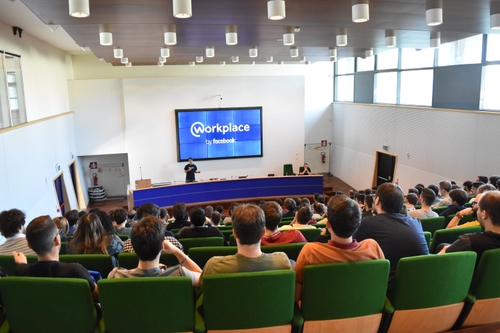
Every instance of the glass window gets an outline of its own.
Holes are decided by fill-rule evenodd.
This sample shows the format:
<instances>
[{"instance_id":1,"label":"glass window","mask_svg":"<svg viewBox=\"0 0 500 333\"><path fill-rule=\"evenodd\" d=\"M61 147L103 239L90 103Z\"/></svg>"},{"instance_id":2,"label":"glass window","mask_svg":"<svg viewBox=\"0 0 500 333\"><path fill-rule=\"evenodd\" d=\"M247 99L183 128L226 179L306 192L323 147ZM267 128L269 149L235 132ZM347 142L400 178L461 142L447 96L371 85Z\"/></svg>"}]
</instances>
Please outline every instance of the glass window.
<instances>
[{"instance_id":1,"label":"glass window","mask_svg":"<svg viewBox=\"0 0 500 333\"><path fill-rule=\"evenodd\" d=\"M372 71L374 70L375 58L373 55L372 57L364 58L356 58L357 62L357 72L366 71Z\"/></svg>"},{"instance_id":2,"label":"glass window","mask_svg":"<svg viewBox=\"0 0 500 333\"><path fill-rule=\"evenodd\" d=\"M343 76L337 76L336 88L337 96L337 101L344 101L351 102L353 101L354 91L354 75L347 75Z\"/></svg>"},{"instance_id":3,"label":"glass window","mask_svg":"<svg viewBox=\"0 0 500 333\"><path fill-rule=\"evenodd\" d=\"M402 49L401 62L401 69L423 68L432 67L434 66L434 50L436 49L430 48L422 49L418 50L414 49Z\"/></svg>"},{"instance_id":4,"label":"glass window","mask_svg":"<svg viewBox=\"0 0 500 333\"><path fill-rule=\"evenodd\" d=\"M377 55L377 70L396 69L398 68L399 50L400 49L395 48L395 49L385 52L381 53Z\"/></svg>"},{"instance_id":5,"label":"glass window","mask_svg":"<svg viewBox=\"0 0 500 333\"><path fill-rule=\"evenodd\" d=\"M472 64L481 62L483 35L477 35L475 36L440 45L438 52L438 66L445 66L465 64Z\"/></svg>"},{"instance_id":6,"label":"glass window","mask_svg":"<svg viewBox=\"0 0 500 333\"><path fill-rule=\"evenodd\" d=\"M18 125L27 121L24 100L24 95L21 66L21 60L19 56L12 55L7 53L1 52L1 63L2 67L0 77L0 115L0 128Z\"/></svg>"},{"instance_id":7,"label":"glass window","mask_svg":"<svg viewBox=\"0 0 500 333\"><path fill-rule=\"evenodd\" d=\"M500 95L498 92L498 77L500 77L500 65L492 65L490 66L484 66L483 71L482 94L480 104L480 109L489 110L500 110Z\"/></svg>"},{"instance_id":8,"label":"glass window","mask_svg":"<svg viewBox=\"0 0 500 333\"><path fill-rule=\"evenodd\" d=\"M343 58L338 60L337 63L337 74L347 74L354 73L354 59L353 57L349 57L347 58Z\"/></svg>"},{"instance_id":9,"label":"glass window","mask_svg":"<svg viewBox=\"0 0 500 333\"><path fill-rule=\"evenodd\" d=\"M397 82L398 72L388 72L386 73L375 73L375 81L374 102L376 103L393 104L397 104Z\"/></svg>"},{"instance_id":10,"label":"glass window","mask_svg":"<svg viewBox=\"0 0 500 333\"><path fill-rule=\"evenodd\" d=\"M433 78L433 69L427 70L405 71L401 72L400 99L400 104L405 105L411 105L432 106Z\"/></svg>"},{"instance_id":11,"label":"glass window","mask_svg":"<svg viewBox=\"0 0 500 333\"><path fill-rule=\"evenodd\" d=\"M487 44L486 61L496 61L500 60L500 35L495 35L491 34L487 36Z\"/></svg>"}]
</instances>

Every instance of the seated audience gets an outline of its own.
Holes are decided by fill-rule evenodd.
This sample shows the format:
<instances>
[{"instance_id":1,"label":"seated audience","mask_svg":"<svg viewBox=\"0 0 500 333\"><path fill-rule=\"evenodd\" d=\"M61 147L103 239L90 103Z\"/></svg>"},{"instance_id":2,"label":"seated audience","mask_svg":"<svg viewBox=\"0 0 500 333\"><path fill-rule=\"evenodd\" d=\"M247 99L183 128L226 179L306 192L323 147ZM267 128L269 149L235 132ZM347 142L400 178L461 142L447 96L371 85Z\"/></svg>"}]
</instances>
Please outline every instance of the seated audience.
<instances>
[{"instance_id":1,"label":"seated audience","mask_svg":"<svg viewBox=\"0 0 500 333\"><path fill-rule=\"evenodd\" d=\"M67 240L67 234L69 230L69 225L68 220L64 217L57 217L53 218L53 222L54 222L58 230L59 235L62 242L66 242Z\"/></svg>"},{"instance_id":2,"label":"seated audience","mask_svg":"<svg viewBox=\"0 0 500 333\"><path fill-rule=\"evenodd\" d=\"M195 207L191 208L189 212L190 220L193 225L188 227L184 227L180 230L177 239L185 238L213 237L220 237L225 238L221 231L217 228L211 227L205 225L205 210L199 206Z\"/></svg>"},{"instance_id":3,"label":"seated audience","mask_svg":"<svg viewBox=\"0 0 500 333\"><path fill-rule=\"evenodd\" d=\"M365 196L364 208L362 212L362 218L375 215L374 214L373 209L373 201L374 199L372 195L370 194Z\"/></svg>"},{"instance_id":4,"label":"seated audience","mask_svg":"<svg viewBox=\"0 0 500 333\"><path fill-rule=\"evenodd\" d=\"M67 243L67 254L108 254L112 256L113 262L116 266L118 262L117 259L118 254L122 252L122 245L116 242L113 234L106 232L99 218L96 214L90 213L84 216L79 220L77 229L74 234L73 238Z\"/></svg>"},{"instance_id":5,"label":"seated audience","mask_svg":"<svg viewBox=\"0 0 500 333\"><path fill-rule=\"evenodd\" d=\"M221 215L218 211L214 211L212 214L212 222L213 226L220 226L221 216Z\"/></svg>"},{"instance_id":6,"label":"seated audience","mask_svg":"<svg viewBox=\"0 0 500 333\"><path fill-rule=\"evenodd\" d=\"M446 227L447 228L463 227L472 226L479 226L480 224L478 220L467 222L460 225L459 224L460 220L465 216L467 215L471 215L477 218L477 213L478 207L477 203L479 199L483 194L478 194L475 198L475 202L472 202L472 207L468 208L466 208L456 213L455 215L450 221Z\"/></svg>"},{"instance_id":7,"label":"seated audience","mask_svg":"<svg viewBox=\"0 0 500 333\"><path fill-rule=\"evenodd\" d=\"M310 167L309 168L308 163L304 163L304 165L299 168L299 174L302 175L311 175L312 173Z\"/></svg>"},{"instance_id":8,"label":"seated audience","mask_svg":"<svg viewBox=\"0 0 500 333\"><path fill-rule=\"evenodd\" d=\"M295 216L295 218L291 223L290 225L285 225L280 228L279 227L279 231L284 231L294 229L299 229L316 228L308 223L312 222L311 221L312 217L312 212L309 206L302 206L297 212Z\"/></svg>"},{"instance_id":9,"label":"seated audience","mask_svg":"<svg viewBox=\"0 0 500 333\"><path fill-rule=\"evenodd\" d=\"M493 249L500 248L500 191L490 191L483 194L478 200L477 218L486 231L478 233L461 235L453 244L443 246L439 253L447 253L463 251L473 251L477 253L477 257L476 262L478 263L483 253L488 250Z\"/></svg>"},{"instance_id":10,"label":"seated audience","mask_svg":"<svg viewBox=\"0 0 500 333\"><path fill-rule=\"evenodd\" d=\"M415 206L418 202L418 195L415 193L408 193L406 197L405 198L404 202L406 206L408 212L415 210Z\"/></svg>"},{"instance_id":11,"label":"seated audience","mask_svg":"<svg viewBox=\"0 0 500 333\"><path fill-rule=\"evenodd\" d=\"M467 201L468 197L467 193L462 189L453 189L449 194L449 198L450 196L451 203L446 210L443 211L438 215L447 217L446 216L454 214L466 208L464 205Z\"/></svg>"},{"instance_id":12,"label":"seated audience","mask_svg":"<svg viewBox=\"0 0 500 333\"><path fill-rule=\"evenodd\" d=\"M240 204L236 202L232 202L228 210L228 212L229 216L225 217L223 221L223 224L226 225L230 223L232 223L232 215L235 208L236 207Z\"/></svg>"},{"instance_id":13,"label":"seated audience","mask_svg":"<svg viewBox=\"0 0 500 333\"><path fill-rule=\"evenodd\" d=\"M465 181L462 186L464 190L465 190L469 197L472 195L472 186L473 182L469 180L467 181Z\"/></svg>"},{"instance_id":14,"label":"seated audience","mask_svg":"<svg viewBox=\"0 0 500 333\"><path fill-rule=\"evenodd\" d=\"M214 208L211 206L209 205L205 207L205 224L207 224L211 225L212 223L211 219L212 217L213 211L214 213Z\"/></svg>"},{"instance_id":15,"label":"seated audience","mask_svg":"<svg viewBox=\"0 0 500 333\"><path fill-rule=\"evenodd\" d=\"M132 244L140 262L136 268L128 270L121 267L116 267L109 273L108 278L128 278L158 276L186 276L190 278L194 287L198 287L201 268L179 249L171 244L165 237L165 225L158 219L152 216L148 216L140 220L133 228L131 235ZM160 263L161 253L173 253L179 262L179 265L168 267Z\"/></svg>"},{"instance_id":16,"label":"seated audience","mask_svg":"<svg viewBox=\"0 0 500 333\"><path fill-rule=\"evenodd\" d=\"M295 217L296 209L296 203L294 199L290 198L286 198L284 202L285 210L283 214L283 218L291 217Z\"/></svg>"},{"instance_id":17,"label":"seated audience","mask_svg":"<svg viewBox=\"0 0 500 333\"><path fill-rule=\"evenodd\" d=\"M263 205L262 209L264 213L265 217L265 231L263 236L261 240L261 245L267 245L284 244L302 242L308 242L303 235L299 230L291 230L284 232L280 232L278 229L279 224L281 221L283 213L282 208L276 202L270 201Z\"/></svg>"},{"instance_id":18,"label":"seated audience","mask_svg":"<svg viewBox=\"0 0 500 333\"><path fill-rule=\"evenodd\" d=\"M366 260L383 259L384 255L379 245L372 239L366 239L358 243L352 236L359 226L361 222L361 210L358 204L351 199L345 196L335 196L329 201L328 208L328 221L327 225L330 235L330 239L327 244L319 243L311 243L305 244L299 255L295 266L296 278L296 288L295 295L296 301L300 300L303 278L304 268L308 265L341 262L359 261Z\"/></svg>"},{"instance_id":19,"label":"seated audience","mask_svg":"<svg viewBox=\"0 0 500 333\"><path fill-rule=\"evenodd\" d=\"M179 229L186 226L190 226L193 224L189 221L188 217L188 213L184 202L178 202L180 203L175 203L172 209L173 215L174 219L175 218L174 222L171 223L167 225L167 230L178 229ZM155 216L159 216L156 214L151 214L151 215Z\"/></svg>"},{"instance_id":20,"label":"seated audience","mask_svg":"<svg viewBox=\"0 0 500 333\"><path fill-rule=\"evenodd\" d=\"M419 219L435 217L440 216L432 210L431 206L435 201L436 195L434 191L428 188L424 188L420 196L421 208L413 210L408 213L409 216Z\"/></svg>"},{"instance_id":21,"label":"seated audience","mask_svg":"<svg viewBox=\"0 0 500 333\"><path fill-rule=\"evenodd\" d=\"M28 245L24 232L25 219L26 217L24 213L17 209L12 209L8 211L2 211L0 214L0 233L6 240L0 247L0 255L11 255L13 251L23 252L25 254L34 255L35 253Z\"/></svg>"},{"instance_id":22,"label":"seated audience","mask_svg":"<svg viewBox=\"0 0 500 333\"><path fill-rule=\"evenodd\" d=\"M200 279L200 288L203 283L203 277L210 274L217 274L243 272L251 272L281 269L292 269L290 261L285 253L281 252L267 253L263 253L260 247L261 239L265 231L265 218L263 210L257 206L249 204L245 204L235 207L233 214L233 230L237 245L237 252L235 255L223 256L215 256L208 260L202 272Z\"/></svg>"},{"instance_id":23,"label":"seated audience","mask_svg":"<svg viewBox=\"0 0 500 333\"><path fill-rule=\"evenodd\" d=\"M316 202L312 205L314 212L313 216L312 214L312 219L319 219L323 217L324 217L326 208L324 204L319 202Z\"/></svg>"},{"instance_id":24,"label":"seated audience","mask_svg":"<svg viewBox=\"0 0 500 333\"><path fill-rule=\"evenodd\" d=\"M434 184L432 184L427 187L435 193L435 197L434 204L438 203L440 201L439 194L439 188Z\"/></svg>"},{"instance_id":25,"label":"seated audience","mask_svg":"<svg viewBox=\"0 0 500 333\"><path fill-rule=\"evenodd\" d=\"M31 221L28 226L26 232L26 238L29 245L36 253L38 260L35 264L28 264L25 254L21 252L14 252L14 258L17 265L15 269L15 275L20 276L47 277L78 278L87 279L94 301L98 302L98 290L97 286L86 269L80 263L65 263L59 262L59 254L61 243L60 237L56 226L49 216L41 216Z\"/></svg>"},{"instance_id":26,"label":"seated audience","mask_svg":"<svg viewBox=\"0 0 500 333\"><path fill-rule=\"evenodd\" d=\"M361 210L364 210L364 205L366 197L367 196L363 193L359 192L355 195L355 200L358 205L359 205Z\"/></svg>"},{"instance_id":27,"label":"seated audience","mask_svg":"<svg viewBox=\"0 0 500 333\"><path fill-rule=\"evenodd\" d=\"M136 217L140 220L145 217L151 216L155 218L159 219L159 215L161 211L159 207L156 204L146 203L137 208L137 212ZM165 229L165 239L169 241L172 244L177 247L182 251L183 247L181 243L174 237L173 233ZM131 239L127 239L123 246L123 253L135 252L132 245ZM165 227L168 228L168 225ZM185 210L185 205L184 208Z\"/></svg>"},{"instance_id":28,"label":"seated audience","mask_svg":"<svg viewBox=\"0 0 500 333\"><path fill-rule=\"evenodd\" d=\"M375 197L374 205L377 215L363 219L358 229L354 234L353 238L360 241L370 238L374 239L381 247L385 256L390 262L390 269L389 288L391 288L398 261L402 258L406 257L429 254L428 246L424 235L420 221L412 217L399 213L404 203L404 195L402 190L398 185L390 183L384 183L378 187Z\"/></svg>"},{"instance_id":29,"label":"seated audience","mask_svg":"<svg viewBox=\"0 0 500 333\"><path fill-rule=\"evenodd\" d=\"M159 217L160 221L166 225L164 226L168 225L169 214L168 213L167 209L163 208L160 208L160 212Z\"/></svg>"},{"instance_id":30,"label":"seated audience","mask_svg":"<svg viewBox=\"0 0 500 333\"><path fill-rule=\"evenodd\" d=\"M436 207L447 206L451 205L451 200L449 194L449 193L452 189L452 186L450 181L444 180L439 183L439 192L441 196L440 201L433 206Z\"/></svg>"},{"instance_id":31,"label":"seated audience","mask_svg":"<svg viewBox=\"0 0 500 333\"><path fill-rule=\"evenodd\" d=\"M77 225L76 225L80 216L79 217L79 212L76 210L71 210L67 212L66 211L65 217L68 221L69 225L69 229L67 235L65 236L72 236L74 232L76 229Z\"/></svg>"},{"instance_id":32,"label":"seated audience","mask_svg":"<svg viewBox=\"0 0 500 333\"><path fill-rule=\"evenodd\" d=\"M113 215L113 226L115 234L130 235L132 228L127 228L126 226L128 214L126 210L122 208L114 210Z\"/></svg>"},{"instance_id":33,"label":"seated audience","mask_svg":"<svg viewBox=\"0 0 500 333\"><path fill-rule=\"evenodd\" d=\"M488 177L486 176L477 176L477 180L475 181L480 182L481 182L485 184L489 183L488 182Z\"/></svg>"}]
</instances>

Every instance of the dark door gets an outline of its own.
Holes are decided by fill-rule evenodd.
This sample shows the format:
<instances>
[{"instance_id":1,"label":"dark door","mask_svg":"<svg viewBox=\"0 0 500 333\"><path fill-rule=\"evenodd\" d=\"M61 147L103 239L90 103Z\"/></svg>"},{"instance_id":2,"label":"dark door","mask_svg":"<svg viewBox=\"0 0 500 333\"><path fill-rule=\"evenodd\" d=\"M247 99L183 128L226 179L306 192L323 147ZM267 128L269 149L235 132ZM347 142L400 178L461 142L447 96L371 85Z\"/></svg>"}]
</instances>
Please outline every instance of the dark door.
<instances>
[{"instance_id":1,"label":"dark door","mask_svg":"<svg viewBox=\"0 0 500 333\"><path fill-rule=\"evenodd\" d=\"M376 186L380 185L387 182L394 182L395 170L396 166L397 156L377 151L376 174Z\"/></svg>"}]
</instances>

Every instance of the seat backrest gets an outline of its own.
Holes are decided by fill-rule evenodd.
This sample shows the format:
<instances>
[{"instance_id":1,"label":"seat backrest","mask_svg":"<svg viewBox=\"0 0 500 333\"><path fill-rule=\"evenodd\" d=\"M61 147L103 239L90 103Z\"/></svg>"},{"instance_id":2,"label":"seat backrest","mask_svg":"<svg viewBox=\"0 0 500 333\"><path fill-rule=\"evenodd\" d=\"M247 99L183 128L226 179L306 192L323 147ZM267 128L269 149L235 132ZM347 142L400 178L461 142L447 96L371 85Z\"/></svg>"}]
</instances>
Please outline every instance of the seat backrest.
<instances>
[{"instance_id":1,"label":"seat backrest","mask_svg":"<svg viewBox=\"0 0 500 333\"><path fill-rule=\"evenodd\" d=\"M286 253L289 259L295 260L296 261L301 250L306 243L292 243L290 244L280 244L265 246L261 246L261 251L265 253L282 252Z\"/></svg>"},{"instance_id":2,"label":"seat backrest","mask_svg":"<svg viewBox=\"0 0 500 333\"><path fill-rule=\"evenodd\" d=\"M431 232L427 231L422 232L424 233L424 236L428 247L430 246L431 238L432 235Z\"/></svg>"},{"instance_id":3,"label":"seat backrest","mask_svg":"<svg viewBox=\"0 0 500 333\"><path fill-rule=\"evenodd\" d=\"M188 254L189 253L189 249L194 247L215 246L223 246L224 244L224 238L222 237L201 237L197 238L183 238L179 239L179 242L183 245L184 251L184 253Z\"/></svg>"},{"instance_id":4,"label":"seat backrest","mask_svg":"<svg viewBox=\"0 0 500 333\"><path fill-rule=\"evenodd\" d=\"M496 298L500 297L500 249L492 249L484 252L476 268L470 288L470 292L478 299L483 299Z\"/></svg>"},{"instance_id":5,"label":"seat backrest","mask_svg":"<svg viewBox=\"0 0 500 333\"><path fill-rule=\"evenodd\" d=\"M13 276L15 271L16 263L15 263L13 255L0 255L0 266L8 276ZM33 255L26 256L29 263L33 263L37 261L37 256Z\"/></svg>"},{"instance_id":6,"label":"seat backrest","mask_svg":"<svg viewBox=\"0 0 500 333\"><path fill-rule=\"evenodd\" d=\"M128 269L132 269L138 267L139 260L136 253L132 252L133 253L122 253L118 255L119 266ZM160 262L168 266L173 266L178 264L178 260L174 255L170 254L163 253L160 257ZM108 276L103 276L104 278Z\"/></svg>"},{"instance_id":7,"label":"seat backrest","mask_svg":"<svg viewBox=\"0 0 500 333\"><path fill-rule=\"evenodd\" d=\"M68 254L59 256L59 261L67 263L79 263L83 266L88 270L92 270L100 272L101 276L104 278L106 278L111 270L114 268L113 262L111 256L107 254Z\"/></svg>"},{"instance_id":8,"label":"seat backrest","mask_svg":"<svg viewBox=\"0 0 500 333\"><path fill-rule=\"evenodd\" d=\"M85 279L73 278L13 277L0 278L0 292L2 296L7 318L11 332L22 333L47 333L60 332L89 333L94 332L97 322L97 315L91 294L89 284Z\"/></svg>"},{"instance_id":9,"label":"seat backrest","mask_svg":"<svg viewBox=\"0 0 500 333\"><path fill-rule=\"evenodd\" d=\"M293 175L294 171L293 173L293 165L291 164L284 164L283 169L283 174L284 176L289 175Z\"/></svg>"},{"instance_id":10,"label":"seat backrest","mask_svg":"<svg viewBox=\"0 0 500 333\"><path fill-rule=\"evenodd\" d=\"M66 254L67 242L61 242L61 244L59 254Z\"/></svg>"},{"instance_id":11,"label":"seat backrest","mask_svg":"<svg viewBox=\"0 0 500 333\"><path fill-rule=\"evenodd\" d=\"M223 256L232 255L237 253L237 246L216 246L214 247L201 247L191 248L188 255L199 267L203 269L207 261L214 256Z\"/></svg>"},{"instance_id":12,"label":"seat backrest","mask_svg":"<svg viewBox=\"0 0 500 333\"><path fill-rule=\"evenodd\" d=\"M147 332L185 332L194 330L194 294L191 280L186 277L145 277L143 278L129 278L100 280L98 284L100 301L105 325L107 333L132 332L136 333ZM136 304L132 310L124 312L124 307L128 304Z\"/></svg>"},{"instance_id":13,"label":"seat backrest","mask_svg":"<svg viewBox=\"0 0 500 333\"><path fill-rule=\"evenodd\" d=\"M439 244L444 243L452 243L457 240L458 237L464 234L481 232L481 226L471 226L469 227L464 227L445 229L436 230L433 236L429 249L431 253L435 253L436 248Z\"/></svg>"},{"instance_id":14,"label":"seat backrest","mask_svg":"<svg viewBox=\"0 0 500 333\"><path fill-rule=\"evenodd\" d=\"M445 227L445 218L444 216L440 216L438 217L424 218L420 219L422 226L423 231L429 231L432 235L437 230L446 228Z\"/></svg>"},{"instance_id":15,"label":"seat backrest","mask_svg":"<svg viewBox=\"0 0 500 333\"><path fill-rule=\"evenodd\" d=\"M428 308L449 305L459 303L465 300L471 281L477 256L475 252L466 251L436 255L426 255L402 258L398 263L395 275L394 285L393 289L389 292L388 296L395 310L402 310Z\"/></svg>"},{"instance_id":16,"label":"seat backrest","mask_svg":"<svg viewBox=\"0 0 500 333\"><path fill-rule=\"evenodd\" d=\"M274 270L268 271L245 273L219 274L207 275L203 277L203 305L205 325L208 330L243 329L249 329L292 324L294 305L295 272L291 270ZM224 297L221 297L223 291Z\"/></svg>"},{"instance_id":17,"label":"seat backrest","mask_svg":"<svg viewBox=\"0 0 500 333\"><path fill-rule=\"evenodd\" d=\"M304 273L302 291L302 301L301 310L304 320L322 320L348 318L380 313L384 307L390 263L387 259L352 262L311 265L304 267Z\"/></svg>"},{"instance_id":18,"label":"seat backrest","mask_svg":"<svg viewBox=\"0 0 500 333\"><path fill-rule=\"evenodd\" d=\"M124 242L128 240L130 238L129 235L125 234L118 234L118 237Z\"/></svg>"},{"instance_id":19,"label":"seat backrest","mask_svg":"<svg viewBox=\"0 0 500 333\"><path fill-rule=\"evenodd\" d=\"M432 211L436 212L438 215L442 212L446 210L449 207L445 206L438 206L440 207L436 207L432 208Z\"/></svg>"},{"instance_id":20,"label":"seat backrest","mask_svg":"<svg viewBox=\"0 0 500 333\"><path fill-rule=\"evenodd\" d=\"M306 229L296 229L298 230L302 233L308 242L312 242L316 240L316 239L321 233L321 229L315 228L308 228Z\"/></svg>"}]
</instances>

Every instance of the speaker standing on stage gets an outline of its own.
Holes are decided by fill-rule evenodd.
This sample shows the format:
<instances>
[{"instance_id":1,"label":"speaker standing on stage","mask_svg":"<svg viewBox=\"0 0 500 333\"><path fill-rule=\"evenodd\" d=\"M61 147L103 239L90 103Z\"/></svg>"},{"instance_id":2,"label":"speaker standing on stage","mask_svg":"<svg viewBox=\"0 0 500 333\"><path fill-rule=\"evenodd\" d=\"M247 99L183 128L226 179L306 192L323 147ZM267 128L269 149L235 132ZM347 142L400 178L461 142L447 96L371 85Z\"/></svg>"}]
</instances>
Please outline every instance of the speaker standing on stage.
<instances>
[{"instance_id":1,"label":"speaker standing on stage","mask_svg":"<svg viewBox=\"0 0 500 333\"><path fill-rule=\"evenodd\" d=\"M195 173L200 173L200 171L198 171L196 166L197 165L193 164L193 159L191 158L188 159L189 163L184 167L184 170L186 174L186 183L191 182L195 182Z\"/></svg>"}]
</instances>

